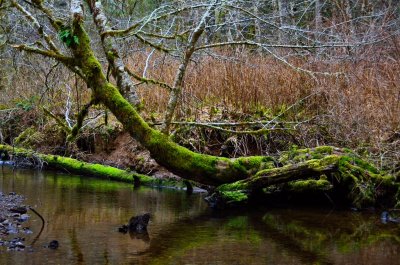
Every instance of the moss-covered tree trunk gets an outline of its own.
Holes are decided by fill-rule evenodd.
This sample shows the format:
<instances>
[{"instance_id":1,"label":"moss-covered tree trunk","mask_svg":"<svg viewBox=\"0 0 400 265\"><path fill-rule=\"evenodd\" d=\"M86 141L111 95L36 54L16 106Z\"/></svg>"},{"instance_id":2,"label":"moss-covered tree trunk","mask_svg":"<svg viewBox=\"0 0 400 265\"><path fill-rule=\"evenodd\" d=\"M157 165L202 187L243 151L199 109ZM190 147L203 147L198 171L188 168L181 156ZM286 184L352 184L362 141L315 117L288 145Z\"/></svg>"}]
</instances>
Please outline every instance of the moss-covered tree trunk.
<instances>
[{"instance_id":1,"label":"moss-covered tree trunk","mask_svg":"<svg viewBox=\"0 0 400 265\"><path fill-rule=\"evenodd\" d=\"M158 131L151 128L140 116L136 110L120 93L116 86L108 82L101 66L90 45L90 39L83 26L83 15L76 11L73 15L73 23L72 32L79 40L79 45L72 46L71 49L76 60L75 62L85 75L88 85L93 91L95 100L105 105L123 125L126 131L150 151L152 157L159 163L178 175L204 184L217 185L231 182L246 178L252 175L263 168L264 163L272 160L268 157L257 157L233 159L229 159L221 157L199 154L182 147L172 141L165 135Z\"/></svg>"},{"instance_id":2,"label":"moss-covered tree trunk","mask_svg":"<svg viewBox=\"0 0 400 265\"><path fill-rule=\"evenodd\" d=\"M120 93L116 86L107 81L102 68L90 45L90 39L83 26L83 16L78 5L73 11L72 33L79 39L79 44L71 47L76 63L85 75L88 85L93 91L95 100L105 105L123 125L126 131L150 151L152 157L160 164L184 178L205 184L216 186L223 185L218 188L216 194L226 202L233 201L247 201L247 195L271 185L292 182L296 180L319 177L323 175L329 175L331 183L335 182L337 186L346 186L345 190L349 193L358 189L363 196L361 205L370 198L372 203L374 195L369 194L363 187L374 189L378 185L383 185L393 187L397 185L394 178L378 174L377 170L368 164L360 160L356 160L341 150L330 147L321 147L314 150L308 150L293 153L298 155L293 159L282 159L276 162L273 158L260 156L231 159L195 153L175 143L162 133L152 128L144 121L136 110ZM321 180L320 183L324 188L327 181ZM306 185L317 185L313 181ZM305 183L296 186L304 187Z\"/></svg>"}]
</instances>

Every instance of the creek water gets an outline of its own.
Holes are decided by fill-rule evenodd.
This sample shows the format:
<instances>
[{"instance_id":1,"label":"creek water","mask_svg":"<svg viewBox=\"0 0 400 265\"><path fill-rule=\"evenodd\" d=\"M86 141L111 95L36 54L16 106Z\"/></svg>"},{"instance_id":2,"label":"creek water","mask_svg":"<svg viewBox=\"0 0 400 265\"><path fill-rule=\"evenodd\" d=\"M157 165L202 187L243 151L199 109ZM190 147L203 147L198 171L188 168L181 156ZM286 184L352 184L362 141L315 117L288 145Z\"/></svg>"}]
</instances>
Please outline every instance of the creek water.
<instances>
[{"instance_id":1,"label":"creek water","mask_svg":"<svg viewBox=\"0 0 400 265\"><path fill-rule=\"evenodd\" d=\"M396 224L382 224L378 212L364 213L326 209L274 209L262 208L220 212L209 210L204 200L204 194L193 194L189 196L184 192L171 189L140 188L134 189L130 184L114 182L53 172L42 172L27 170L15 170L5 167L0 170L0 191L5 193L13 191L26 196L26 204L34 207L46 220L43 232L37 237L43 222L30 210L30 219L22 225L30 228L34 233L23 235L27 247L23 252L9 251L0 247L0 264L247 264L400 264L400 226ZM131 235L117 232L118 227L128 221L131 216L141 214L149 211L152 217L148 229L148 235ZM52 240L59 240L59 248L55 250L43 247Z\"/></svg>"}]
</instances>

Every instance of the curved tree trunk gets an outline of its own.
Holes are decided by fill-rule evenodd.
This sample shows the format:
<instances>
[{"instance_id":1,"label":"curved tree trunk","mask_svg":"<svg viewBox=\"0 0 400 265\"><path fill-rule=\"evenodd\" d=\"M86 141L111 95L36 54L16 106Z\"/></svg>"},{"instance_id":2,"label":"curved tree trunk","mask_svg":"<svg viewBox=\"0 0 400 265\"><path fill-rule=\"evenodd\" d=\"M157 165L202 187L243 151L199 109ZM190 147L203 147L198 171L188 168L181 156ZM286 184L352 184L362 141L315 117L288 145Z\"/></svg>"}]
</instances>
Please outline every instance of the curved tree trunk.
<instances>
[{"instance_id":1,"label":"curved tree trunk","mask_svg":"<svg viewBox=\"0 0 400 265\"><path fill-rule=\"evenodd\" d=\"M79 39L79 45L72 47L74 58L79 58L78 65L87 78L88 86L92 89L96 101L105 105L123 125L126 131L150 151L151 155L157 162L173 172L187 179L209 185L217 186L224 184L216 190L225 200L247 201L247 194L271 185L328 174L329 175L335 174L336 181L340 186L344 186L349 193L359 190L362 198L355 197L353 201L361 201L358 205L362 205L369 200L373 203L374 198L365 187L374 189L378 185L384 185L397 188L394 177L380 175L378 171L370 165L356 158L344 150L327 147L320 147L313 150L307 149L289 153L283 155L278 163L273 158L260 156L231 159L195 153L175 143L162 133L150 127L141 117L132 105L122 96L117 88L106 79L101 66L90 47L90 39L83 27L79 14L74 14L73 32ZM279 162L281 166L277 168Z\"/></svg>"},{"instance_id":2,"label":"curved tree trunk","mask_svg":"<svg viewBox=\"0 0 400 265\"><path fill-rule=\"evenodd\" d=\"M257 172L259 170L263 169L262 165L266 162L272 159L268 157L256 157L236 159L230 159L195 153L173 142L165 135L158 131L153 129L143 120L135 109L120 93L116 86L107 81L106 77L103 72L101 65L91 49L89 36L84 29L78 15L74 15L73 32L78 38L80 42L76 47L71 47L75 58L80 58L76 62L79 67L87 78L88 85L93 91L94 98L106 106L123 125L126 131L146 148L150 151L152 157L159 163L174 173L201 183L211 185L217 185L231 182L246 178Z\"/></svg>"}]
</instances>

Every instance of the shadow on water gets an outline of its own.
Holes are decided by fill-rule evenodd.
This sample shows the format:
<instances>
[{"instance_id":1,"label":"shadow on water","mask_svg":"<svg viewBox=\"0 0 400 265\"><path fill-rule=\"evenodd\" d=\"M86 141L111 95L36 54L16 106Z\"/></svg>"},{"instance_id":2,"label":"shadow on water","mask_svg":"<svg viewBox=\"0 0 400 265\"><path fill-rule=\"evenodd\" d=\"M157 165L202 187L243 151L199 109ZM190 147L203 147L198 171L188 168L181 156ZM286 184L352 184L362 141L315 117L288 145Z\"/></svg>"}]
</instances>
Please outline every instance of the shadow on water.
<instances>
[{"instance_id":1,"label":"shadow on water","mask_svg":"<svg viewBox=\"0 0 400 265\"><path fill-rule=\"evenodd\" d=\"M218 212L209 210L203 200L204 195L200 194L187 195L176 190L143 188L133 189L131 185L127 184L49 172L38 172L23 170L14 171L4 168L0 173L0 190L7 192L13 191L23 194L27 197L26 203L34 207L42 214L46 221L46 225L32 252L10 252L0 248L0 264L7 264L170 264L397 264L400 257L400 226L396 224L382 224L378 213L360 213L332 211L320 209L269 209L265 208ZM122 234L117 232L118 227L128 221L130 216L150 212L152 217L147 234ZM41 222L34 214L24 226L29 226L36 233L40 230ZM57 251L42 247L52 240L58 240L60 245ZM27 243L34 239L34 235L25 235Z\"/></svg>"}]
</instances>

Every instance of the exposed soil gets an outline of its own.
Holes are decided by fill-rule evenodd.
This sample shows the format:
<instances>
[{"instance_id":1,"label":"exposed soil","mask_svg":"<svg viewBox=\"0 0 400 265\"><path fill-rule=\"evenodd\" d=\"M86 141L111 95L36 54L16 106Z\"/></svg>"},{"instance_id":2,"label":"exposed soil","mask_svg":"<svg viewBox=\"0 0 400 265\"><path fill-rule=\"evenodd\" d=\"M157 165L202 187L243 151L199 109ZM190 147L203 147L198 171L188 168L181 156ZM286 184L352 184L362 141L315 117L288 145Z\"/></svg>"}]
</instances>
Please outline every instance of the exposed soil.
<instances>
[{"instance_id":1,"label":"exposed soil","mask_svg":"<svg viewBox=\"0 0 400 265\"><path fill-rule=\"evenodd\" d=\"M150 153L145 149L127 133L120 133L108 146L108 150L104 150L96 151L96 153L88 154L85 158L88 162L95 163L99 163L116 167L123 169L131 169L143 174L150 175L159 178L180 178L158 164L155 160L150 157Z\"/></svg>"}]
</instances>

